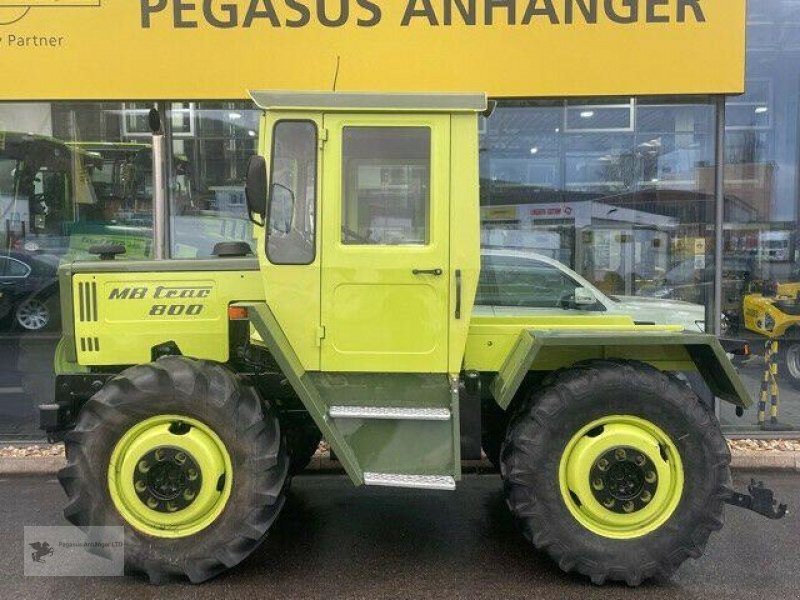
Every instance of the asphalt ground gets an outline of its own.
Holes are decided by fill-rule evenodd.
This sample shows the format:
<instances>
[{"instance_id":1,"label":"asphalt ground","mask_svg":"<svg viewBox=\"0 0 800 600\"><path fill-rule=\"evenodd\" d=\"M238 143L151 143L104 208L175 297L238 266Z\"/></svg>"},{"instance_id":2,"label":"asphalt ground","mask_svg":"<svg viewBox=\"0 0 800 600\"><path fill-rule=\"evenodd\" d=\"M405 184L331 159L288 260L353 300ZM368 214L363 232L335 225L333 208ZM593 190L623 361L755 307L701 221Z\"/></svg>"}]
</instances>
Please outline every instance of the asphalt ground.
<instances>
[{"instance_id":1,"label":"asphalt ground","mask_svg":"<svg viewBox=\"0 0 800 600\"><path fill-rule=\"evenodd\" d=\"M266 542L242 565L202 586L175 584L158 587L132 577L104 578L25 578L23 573L23 525L65 525L61 512L65 497L53 477L7 477L0 480L0 596L1 600L96 598L220 600L224 598L457 598L638 599L800 599L800 512L793 512L782 521L773 522L743 510L728 507L726 528L712 536L704 558L687 562L670 582L648 583L635 590L622 584L595 587L582 578L563 574L546 556L536 553L520 535L505 506L498 475L468 475L455 493L371 488L356 489L341 475L309 475L296 478L285 509ZM800 474L760 473L780 498L796 508L800 502ZM750 473L736 472L734 481L741 488L749 481Z\"/></svg>"}]
</instances>

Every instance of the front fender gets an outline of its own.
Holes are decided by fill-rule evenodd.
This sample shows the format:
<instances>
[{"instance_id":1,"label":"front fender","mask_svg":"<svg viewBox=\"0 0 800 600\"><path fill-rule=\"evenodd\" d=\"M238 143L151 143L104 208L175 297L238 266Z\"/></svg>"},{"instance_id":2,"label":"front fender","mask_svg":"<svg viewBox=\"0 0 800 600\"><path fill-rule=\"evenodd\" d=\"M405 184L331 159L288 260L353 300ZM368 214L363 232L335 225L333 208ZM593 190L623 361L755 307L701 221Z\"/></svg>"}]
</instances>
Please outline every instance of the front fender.
<instances>
[{"instance_id":1,"label":"front fender","mask_svg":"<svg viewBox=\"0 0 800 600\"><path fill-rule=\"evenodd\" d=\"M715 396L742 408L749 408L753 402L739 376L717 338L712 335L669 331L637 332L621 331L587 332L527 329L521 332L514 348L493 380L490 389L497 404L503 409L507 409L529 371L547 371L567 367L583 360L602 359L644 360L662 369L665 364L679 364L698 371Z\"/></svg>"}]
</instances>

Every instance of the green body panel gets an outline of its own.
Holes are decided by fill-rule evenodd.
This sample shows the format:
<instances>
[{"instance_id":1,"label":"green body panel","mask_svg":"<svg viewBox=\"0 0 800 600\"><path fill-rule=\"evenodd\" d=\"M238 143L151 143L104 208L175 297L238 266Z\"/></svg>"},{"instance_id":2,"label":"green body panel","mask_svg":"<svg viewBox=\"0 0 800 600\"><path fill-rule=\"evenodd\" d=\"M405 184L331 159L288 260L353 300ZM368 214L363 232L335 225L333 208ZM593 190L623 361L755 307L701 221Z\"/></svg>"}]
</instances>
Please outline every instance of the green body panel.
<instances>
[{"instance_id":1,"label":"green body panel","mask_svg":"<svg viewBox=\"0 0 800 600\"><path fill-rule=\"evenodd\" d=\"M319 429L336 453L342 466L353 482L357 485L363 484L363 471L359 466L355 456L343 436L330 422L326 407L316 386L305 371L269 307L264 303L241 304L247 309L250 321L296 392Z\"/></svg>"},{"instance_id":2,"label":"green body panel","mask_svg":"<svg viewBox=\"0 0 800 600\"><path fill-rule=\"evenodd\" d=\"M203 261L108 261L68 264L60 268L62 301L70 322L65 339L65 360L84 366L113 366L139 364L150 361L153 347L173 341L188 356L226 362L229 357L229 325L227 307L235 301L259 301L263 296L263 286L260 273L254 261L218 259Z\"/></svg>"},{"instance_id":3,"label":"green body panel","mask_svg":"<svg viewBox=\"0 0 800 600\"><path fill-rule=\"evenodd\" d=\"M614 358L646 360L654 355L649 351L655 349L663 364L678 368L664 370L689 370L684 367L690 366L701 373L714 394L725 401L745 408L751 406L752 400L718 340L711 335L663 331L645 332L598 332L528 329L520 333L516 344L491 384L491 392L499 406L505 409L509 406L528 372L533 371L550 371L571 365L583 360Z\"/></svg>"},{"instance_id":4,"label":"green body panel","mask_svg":"<svg viewBox=\"0 0 800 600\"><path fill-rule=\"evenodd\" d=\"M250 321L337 456L345 470L355 484L362 484L364 472L387 473L400 473L412 475L450 475L460 479L460 448L458 440L458 399L447 376L431 374L326 373L305 371L269 307L262 302L236 304L247 308ZM388 419L333 418L328 413L332 406L408 407L421 408L449 408L454 418L449 421L419 421Z\"/></svg>"},{"instance_id":5,"label":"green body panel","mask_svg":"<svg viewBox=\"0 0 800 600\"><path fill-rule=\"evenodd\" d=\"M68 337L64 336L58 342L54 355L54 371L56 375L79 374L90 373L89 367L80 365L74 360L70 360L68 356L70 348ZM72 352L74 355L74 346L71 347Z\"/></svg>"}]
</instances>

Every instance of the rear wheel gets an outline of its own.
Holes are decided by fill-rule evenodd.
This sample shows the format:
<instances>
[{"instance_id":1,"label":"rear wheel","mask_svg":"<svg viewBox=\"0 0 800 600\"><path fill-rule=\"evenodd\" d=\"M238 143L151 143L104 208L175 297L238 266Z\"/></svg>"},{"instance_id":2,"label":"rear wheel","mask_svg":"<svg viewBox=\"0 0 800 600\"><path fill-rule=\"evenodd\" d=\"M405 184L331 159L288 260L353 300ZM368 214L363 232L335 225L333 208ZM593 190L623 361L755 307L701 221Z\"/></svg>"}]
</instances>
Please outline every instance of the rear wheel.
<instances>
[{"instance_id":1,"label":"rear wheel","mask_svg":"<svg viewBox=\"0 0 800 600\"><path fill-rule=\"evenodd\" d=\"M220 364L167 356L154 363L131 368L112 380L83 407L75 429L66 438L69 462L58 476L70 500L64 516L79 527L124 525L126 571L145 573L153 583L176 577L186 577L197 584L238 564L259 545L282 507L289 463L276 414L269 406L263 405L253 389L241 384L235 374Z\"/></svg>"},{"instance_id":2,"label":"rear wheel","mask_svg":"<svg viewBox=\"0 0 800 600\"><path fill-rule=\"evenodd\" d=\"M502 450L501 464L507 501L513 514L519 519L526 537L553 557L564 571L579 571L598 584L617 579L634 586L653 576L668 576L687 558L700 556L710 533L722 526L724 500L730 493L729 451L715 418L684 383L643 363L616 361L591 361L554 374L512 418Z\"/></svg>"},{"instance_id":3,"label":"rear wheel","mask_svg":"<svg viewBox=\"0 0 800 600\"><path fill-rule=\"evenodd\" d=\"M779 341L778 370L779 375L783 380L788 382L793 388L800 390L800 340L796 339L785 339Z\"/></svg>"},{"instance_id":4,"label":"rear wheel","mask_svg":"<svg viewBox=\"0 0 800 600\"><path fill-rule=\"evenodd\" d=\"M17 331L37 332L55 329L59 325L57 298L52 297L48 298L44 298L33 296L22 301L15 306L14 311L14 326Z\"/></svg>"}]
</instances>

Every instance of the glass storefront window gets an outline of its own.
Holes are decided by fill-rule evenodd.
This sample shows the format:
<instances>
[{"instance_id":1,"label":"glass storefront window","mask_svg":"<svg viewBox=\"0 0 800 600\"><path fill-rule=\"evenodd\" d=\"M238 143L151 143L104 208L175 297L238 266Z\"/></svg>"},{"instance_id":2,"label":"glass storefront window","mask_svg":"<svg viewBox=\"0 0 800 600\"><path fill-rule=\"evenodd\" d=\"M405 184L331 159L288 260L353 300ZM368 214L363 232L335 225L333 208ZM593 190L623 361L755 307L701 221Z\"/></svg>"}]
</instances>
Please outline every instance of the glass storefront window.
<instances>
[{"instance_id":1,"label":"glass storefront window","mask_svg":"<svg viewBox=\"0 0 800 600\"><path fill-rule=\"evenodd\" d=\"M531 311L568 307L572 280L592 289L611 308L623 305L653 321L670 322L680 305L685 329L701 330L720 317L727 335L750 340L757 355L736 363L757 404L760 395L766 341L777 339L780 401L774 428L783 431L800 426L800 119L800 3L796 0L751 0L749 9L747 91L727 101L725 141L725 191L722 273L714 273L715 222L715 109L710 98L585 98L566 100L503 100L490 118L481 120L480 184L482 243L501 269L485 281L481 293L487 303L523 305L526 281L550 294L543 307L529 302ZM153 173L148 114L154 102L33 102L0 104L0 426L3 440L38 438L35 405L53 396L52 355L60 334L57 270L62 261L91 259L90 246L121 242L128 252L122 260L152 258ZM163 102L169 151L170 255L175 258L209 257L220 241L254 241L245 206L244 183L249 158L257 149L260 111L247 101ZM419 203L418 166L399 168L363 169L365 190L372 180ZM719 409L726 431L748 434L770 423L769 402L760 420L758 405L739 419L725 403ZM405 218L422 241L425 212L412 205L382 218L382 236ZM526 271L523 262L555 260L558 268ZM721 282L722 306L712 311L715 277Z\"/></svg>"},{"instance_id":2,"label":"glass storefront window","mask_svg":"<svg viewBox=\"0 0 800 600\"><path fill-rule=\"evenodd\" d=\"M751 341L755 354L751 359L739 362L740 372L757 405L742 418L736 418L731 407L722 404L720 417L729 431L747 432L763 429L789 430L800 426L800 306L797 299L800 288L800 249L798 233L800 189L798 185L800 150L798 135L798 113L800 100L800 4L794 0L751 0L748 4L747 92L743 95L728 100L726 114L725 221L724 231L723 311L731 334ZM765 367L764 358L766 343L771 340L778 341L777 363L780 403L773 423L770 398L760 416L758 404Z\"/></svg>"},{"instance_id":3,"label":"glass storefront window","mask_svg":"<svg viewBox=\"0 0 800 600\"><path fill-rule=\"evenodd\" d=\"M152 230L152 162L149 139L131 135L129 114L121 103L72 102L0 104L0 315L0 437L6 440L39 438L36 405L52 398L54 386L53 356L60 334L60 311L57 269L64 261L97 259L88 252L92 246L121 242L127 249L126 259L150 257Z\"/></svg>"},{"instance_id":4,"label":"glass storefront window","mask_svg":"<svg viewBox=\"0 0 800 600\"><path fill-rule=\"evenodd\" d=\"M172 257L178 258L211 257L215 244L225 241L241 241L249 243L254 251L253 230L247 215L244 188L248 160L257 150L260 111L250 102L200 102L196 103L173 103L170 107L169 122L172 133L172 175L170 185L170 200Z\"/></svg>"},{"instance_id":5,"label":"glass storefront window","mask_svg":"<svg viewBox=\"0 0 800 600\"><path fill-rule=\"evenodd\" d=\"M669 301L685 300L696 304L699 311L712 296L712 274L714 174L714 109L709 100L611 99L562 102L502 102L487 123L482 137L481 162L482 241L485 246L520 249L554 258L581 274L606 294L653 297L668 309Z\"/></svg>"}]
</instances>

